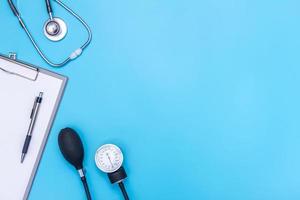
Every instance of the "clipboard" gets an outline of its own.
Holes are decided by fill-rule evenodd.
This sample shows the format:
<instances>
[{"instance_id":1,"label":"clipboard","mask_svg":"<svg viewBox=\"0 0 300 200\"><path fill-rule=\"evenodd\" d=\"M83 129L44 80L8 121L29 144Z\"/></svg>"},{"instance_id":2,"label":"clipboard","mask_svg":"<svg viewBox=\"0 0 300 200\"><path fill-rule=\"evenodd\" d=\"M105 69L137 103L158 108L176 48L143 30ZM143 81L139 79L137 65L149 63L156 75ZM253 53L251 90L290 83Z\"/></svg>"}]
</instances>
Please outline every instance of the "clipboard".
<instances>
[{"instance_id":1,"label":"clipboard","mask_svg":"<svg viewBox=\"0 0 300 200\"><path fill-rule=\"evenodd\" d=\"M15 59L15 56L9 57L0 54L0 156L1 160L0 169L1 174L0 183L0 199L13 200L27 199L45 147L49 133L59 106L67 81L67 77L45 70ZM30 121L30 115L34 100L39 92L43 92L44 96L32 135L32 139L30 145L25 161L21 165L20 158L24 141Z\"/></svg>"}]
</instances>

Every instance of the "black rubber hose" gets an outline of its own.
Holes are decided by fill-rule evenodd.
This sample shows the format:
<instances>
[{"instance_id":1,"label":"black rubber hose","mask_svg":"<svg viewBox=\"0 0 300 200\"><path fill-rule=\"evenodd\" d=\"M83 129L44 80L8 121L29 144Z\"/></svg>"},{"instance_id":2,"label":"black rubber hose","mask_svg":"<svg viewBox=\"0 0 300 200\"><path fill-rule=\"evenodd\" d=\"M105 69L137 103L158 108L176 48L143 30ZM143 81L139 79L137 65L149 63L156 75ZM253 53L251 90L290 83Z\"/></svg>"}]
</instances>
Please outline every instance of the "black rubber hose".
<instances>
[{"instance_id":1,"label":"black rubber hose","mask_svg":"<svg viewBox=\"0 0 300 200\"><path fill-rule=\"evenodd\" d=\"M87 182L85 175L84 177L81 177L82 182L84 186L85 191L87 199L88 200L92 200L91 196Z\"/></svg>"},{"instance_id":2,"label":"black rubber hose","mask_svg":"<svg viewBox=\"0 0 300 200\"><path fill-rule=\"evenodd\" d=\"M123 182L121 182L120 181L119 186L121 190L125 200L129 200L129 197L126 190Z\"/></svg>"}]
</instances>

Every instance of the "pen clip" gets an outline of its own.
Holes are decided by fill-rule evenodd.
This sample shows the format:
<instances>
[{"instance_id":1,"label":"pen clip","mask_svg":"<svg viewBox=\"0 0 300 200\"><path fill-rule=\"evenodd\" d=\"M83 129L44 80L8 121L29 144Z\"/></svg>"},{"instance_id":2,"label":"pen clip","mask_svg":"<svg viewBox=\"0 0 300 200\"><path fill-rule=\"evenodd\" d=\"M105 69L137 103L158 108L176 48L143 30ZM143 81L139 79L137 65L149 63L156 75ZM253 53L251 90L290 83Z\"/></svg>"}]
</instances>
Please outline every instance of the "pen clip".
<instances>
[{"instance_id":1,"label":"pen clip","mask_svg":"<svg viewBox=\"0 0 300 200\"><path fill-rule=\"evenodd\" d=\"M38 97L36 97L34 103L30 116L30 119L32 119L34 114L35 109L36 109Z\"/></svg>"}]
</instances>

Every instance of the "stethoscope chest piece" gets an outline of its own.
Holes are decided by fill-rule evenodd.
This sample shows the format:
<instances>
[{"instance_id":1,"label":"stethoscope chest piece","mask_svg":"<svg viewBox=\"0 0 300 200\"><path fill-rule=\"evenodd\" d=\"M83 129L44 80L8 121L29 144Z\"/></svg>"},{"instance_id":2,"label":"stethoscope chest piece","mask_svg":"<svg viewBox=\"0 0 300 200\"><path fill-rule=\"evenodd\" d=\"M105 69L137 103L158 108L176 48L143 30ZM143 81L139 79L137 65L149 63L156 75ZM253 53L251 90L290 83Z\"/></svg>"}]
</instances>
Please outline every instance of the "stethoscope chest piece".
<instances>
[{"instance_id":1,"label":"stethoscope chest piece","mask_svg":"<svg viewBox=\"0 0 300 200\"><path fill-rule=\"evenodd\" d=\"M50 19L45 22L44 27L44 35L50 40L55 42L60 41L66 36L68 29L67 31L67 26L65 22L60 18L55 18L57 17Z\"/></svg>"}]
</instances>

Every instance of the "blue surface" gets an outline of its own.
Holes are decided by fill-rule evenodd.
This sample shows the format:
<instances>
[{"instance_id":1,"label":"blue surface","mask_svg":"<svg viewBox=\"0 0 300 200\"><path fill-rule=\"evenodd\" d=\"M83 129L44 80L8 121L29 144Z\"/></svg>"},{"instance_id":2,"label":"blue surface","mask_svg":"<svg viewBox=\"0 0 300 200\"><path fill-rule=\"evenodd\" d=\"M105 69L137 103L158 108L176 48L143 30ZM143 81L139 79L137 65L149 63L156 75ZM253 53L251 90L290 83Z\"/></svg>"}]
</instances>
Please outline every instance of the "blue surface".
<instances>
[{"instance_id":1,"label":"blue surface","mask_svg":"<svg viewBox=\"0 0 300 200\"><path fill-rule=\"evenodd\" d=\"M146 200L154 199L257 200L300 200L300 125L299 120L300 50L300 2L296 0L232 0L228 1L214 0L210 1L198 0L177 1L172 0L114 1L91 0L87 1L66 1L71 7L82 15L91 26L94 36L92 44L80 58L66 67L55 71L68 76L70 80L52 131L30 195L30 200L76 199L80 200L86 198L76 172L63 159L58 149L57 136L61 128L71 126L79 131L84 142L86 150L85 167L94 199L121 199L119 189L110 185L106 176L98 171L94 163L94 152L103 143L114 143L122 147L125 155L125 165L129 176L126 183L131 198ZM17 2L28 25L51 57L60 57L68 54L84 40L85 33L76 22L55 5L56 13L68 19L70 28L68 38L60 44L50 44L40 32L46 16L43 1L29 0ZM4 0L0 5L1 29L0 52L18 51L19 58L50 69L38 56L8 8Z\"/></svg>"}]
</instances>

